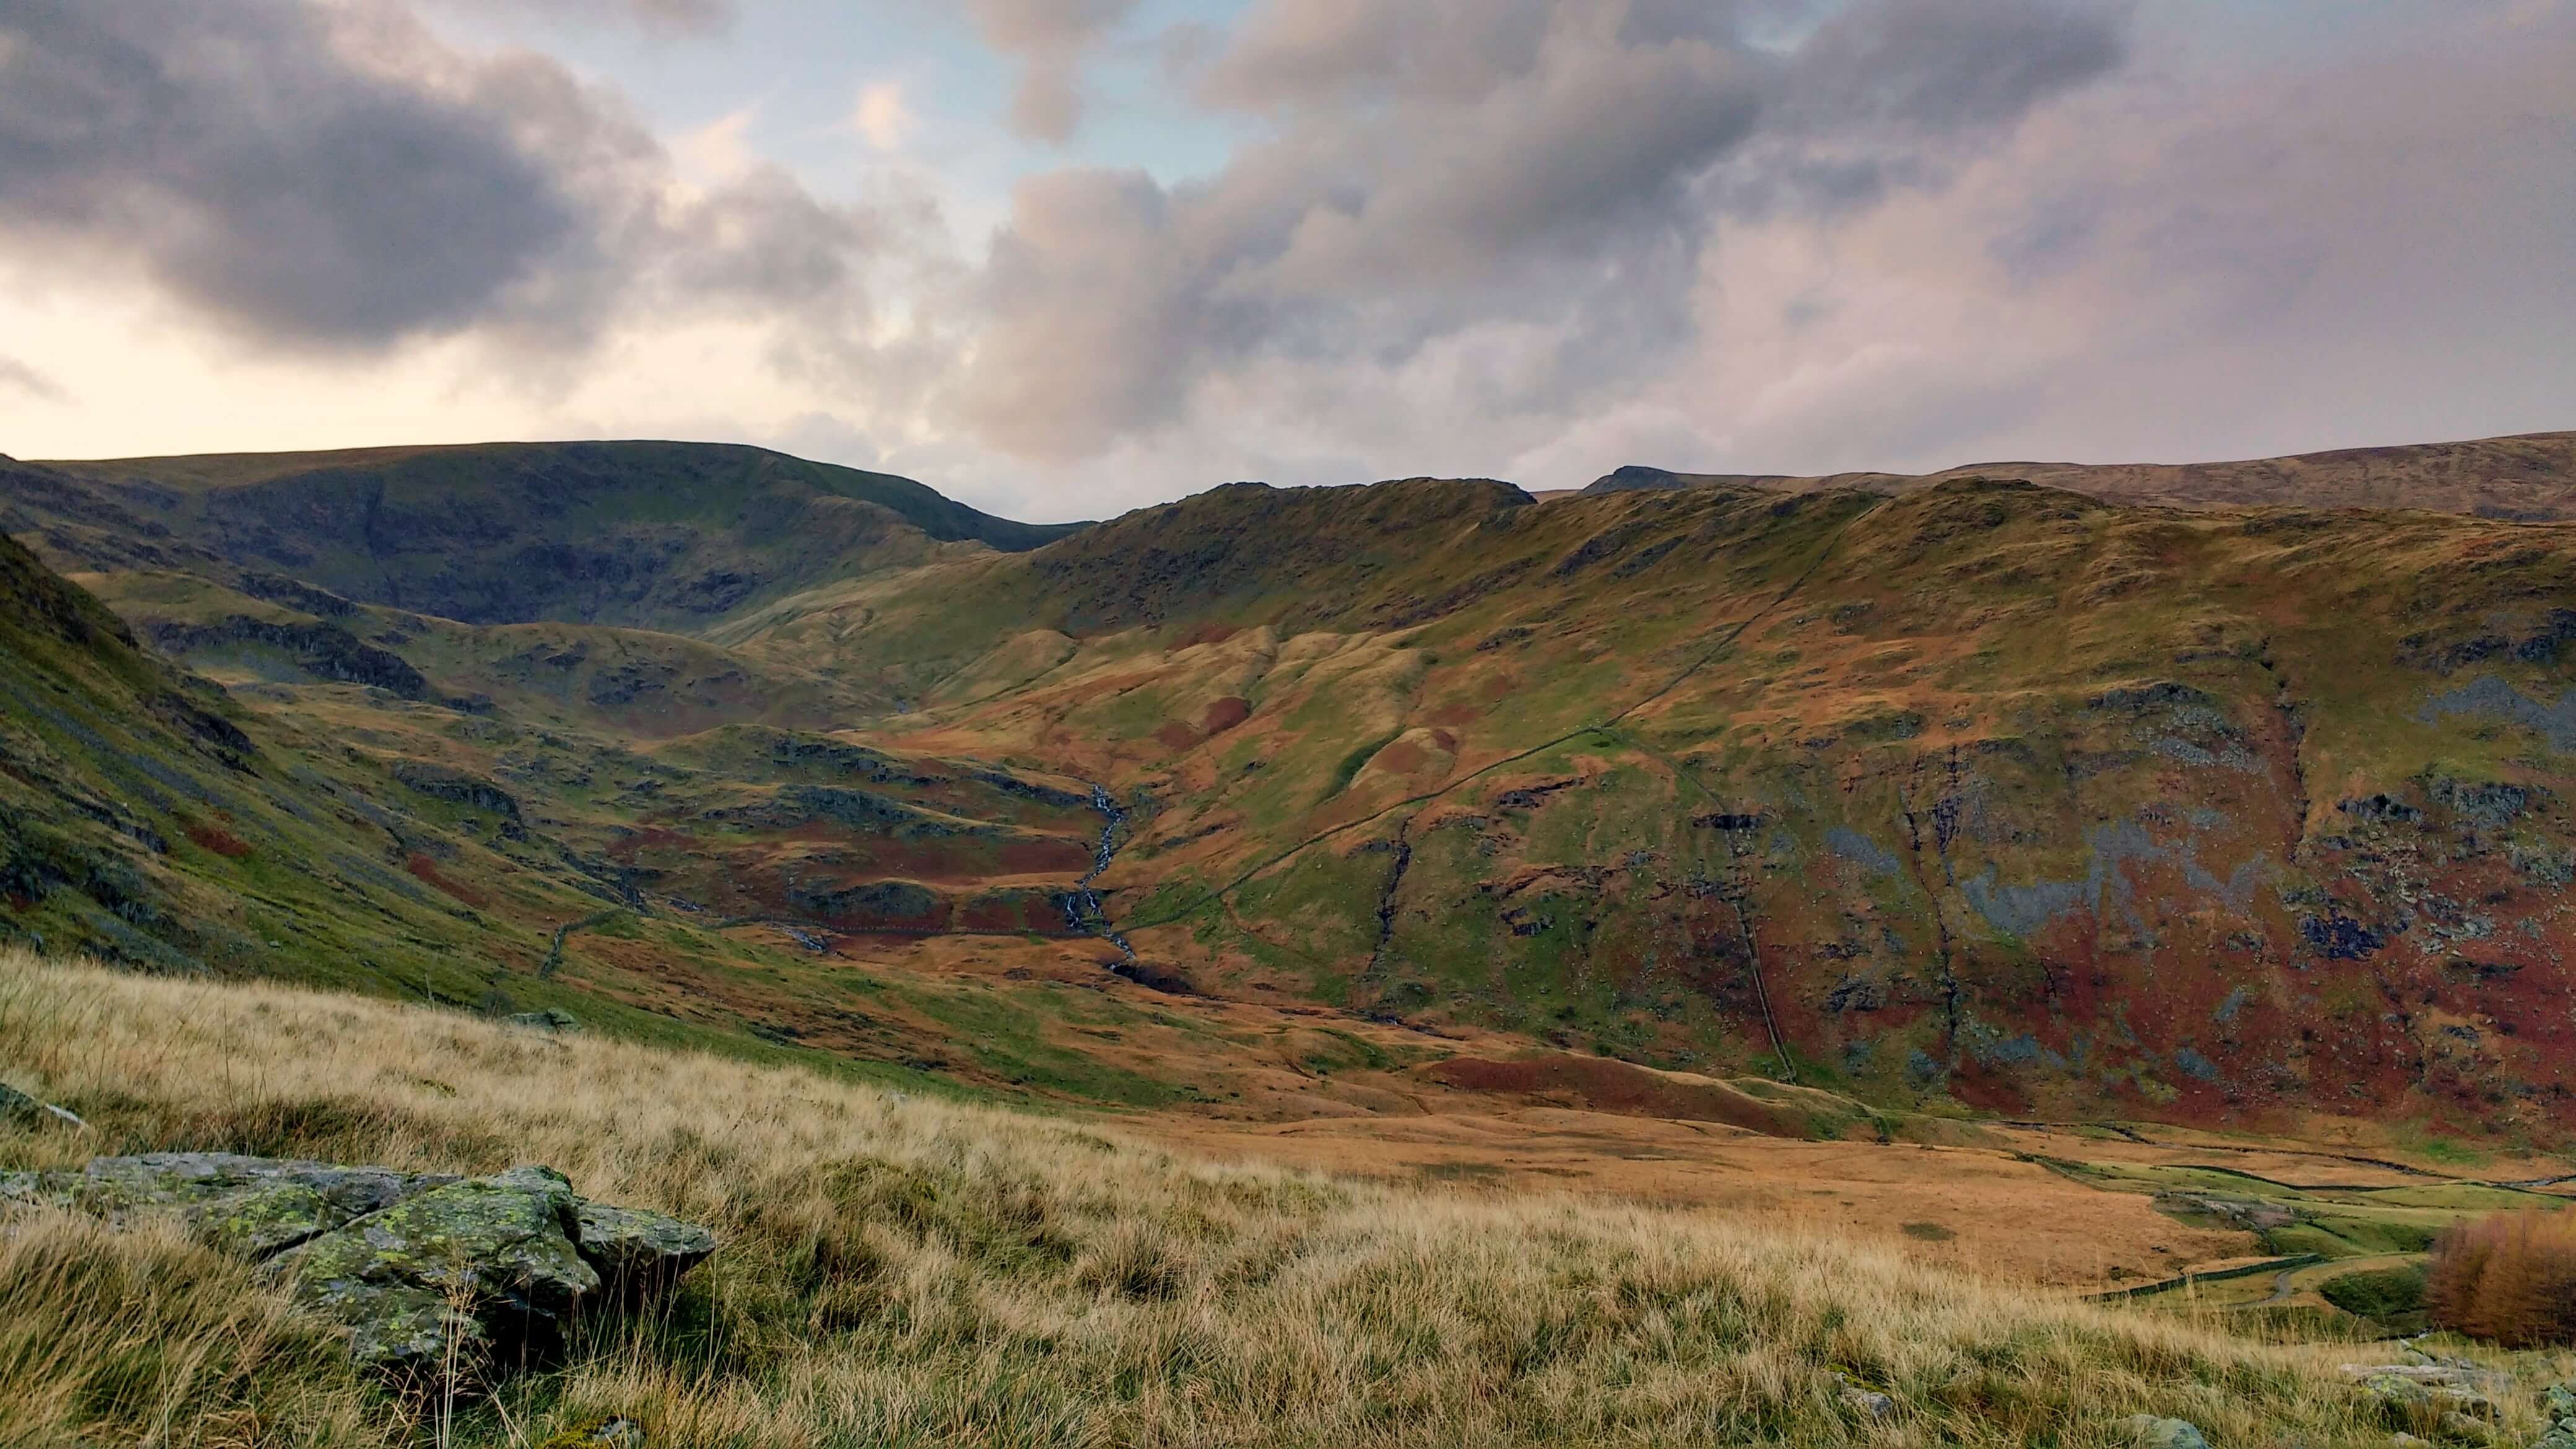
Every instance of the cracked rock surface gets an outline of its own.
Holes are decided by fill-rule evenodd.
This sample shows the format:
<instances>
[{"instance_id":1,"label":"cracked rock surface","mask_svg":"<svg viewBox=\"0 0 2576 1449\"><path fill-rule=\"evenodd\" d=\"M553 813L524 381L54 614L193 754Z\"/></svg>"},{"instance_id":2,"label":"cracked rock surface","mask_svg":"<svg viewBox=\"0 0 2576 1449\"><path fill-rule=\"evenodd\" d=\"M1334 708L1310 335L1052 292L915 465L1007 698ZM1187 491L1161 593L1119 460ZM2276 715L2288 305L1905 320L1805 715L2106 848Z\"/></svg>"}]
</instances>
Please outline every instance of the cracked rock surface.
<instances>
[{"instance_id":1,"label":"cracked rock surface","mask_svg":"<svg viewBox=\"0 0 2576 1449\"><path fill-rule=\"evenodd\" d=\"M488 1177L466 1178L210 1153L164 1153L94 1160L78 1172L0 1174L0 1202L86 1212L118 1223L149 1215L177 1216L211 1247L267 1266L302 1305L345 1326L356 1361L398 1374L477 1375L542 1362L559 1350L566 1330L586 1312L613 1309L667 1289L717 1248L711 1231L661 1214L582 1200L566 1177L550 1168L529 1165Z\"/></svg>"}]
</instances>

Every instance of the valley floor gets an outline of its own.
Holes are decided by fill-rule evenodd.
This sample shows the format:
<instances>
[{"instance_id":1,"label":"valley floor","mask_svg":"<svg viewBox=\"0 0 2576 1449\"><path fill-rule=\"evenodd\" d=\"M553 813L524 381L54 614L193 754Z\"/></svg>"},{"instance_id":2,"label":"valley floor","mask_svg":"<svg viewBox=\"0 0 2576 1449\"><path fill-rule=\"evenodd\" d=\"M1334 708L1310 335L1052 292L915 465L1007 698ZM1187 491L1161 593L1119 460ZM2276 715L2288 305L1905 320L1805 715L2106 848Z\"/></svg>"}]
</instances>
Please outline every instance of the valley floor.
<instances>
[{"instance_id":1,"label":"valley floor","mask_svg":"<svg viewBox=\"0 0 2576 1449\"><path fill-rule=\"evenodd\" d=\"M0 1237L0 1444L529 1447L613 1415L643 1421L657 1446L1106 1445L1917 1444L2111 1446L2135 1412L2188 1417L2220 1444L2380 1445L2399 1424L2366 1407L2333 1367L2350 1349L2272 1343L2207 1314L2110 1306L2008 1280L1979 1215L2035 1233L2154 1231L2109 1193L1997 1152L1712 1138L1695 1128L1541 1109L1332 1128L1135 1116L1109 1122L1001 1111L597 1037L555 1036L451 1012L268 986L154 979L0 953L0 1053L13 1079L87 1116L90 1130L0 1129L0 1168L71 1166L94 1154L192 1147L479 1173L534 1160L563 1169L583 1191L708 1222L725 1244L660 1313L587 1332L561 1369L514 1381L492 1399L397 1401L353 1376L324 1334L241 1267L174 1234L23 1214ZM1863 1242L1795 1209L1788 1184L1887 1218L1911 1191L1934 1232ZM1209 1162L1264 1142L1332 1173ZM1550 1177L1586 1162L1626 1164L1626 1180ZM2185 1254L2225 1244L2175 1227L2165 1244ZM2531 1404L2505 1404L2508 1433L2538 1428ZM1597 1192L1486 1191L1515 1178ZM2044 1275L2078 1276L2069 1235ZM2113 1159L2093 1174L2175 1170ZM1764 1186L1724 1211L1726 1181ZM2525 1376L2563 1374L2568 1363L2525 1360Z\"/></svg>"}]
</instances>

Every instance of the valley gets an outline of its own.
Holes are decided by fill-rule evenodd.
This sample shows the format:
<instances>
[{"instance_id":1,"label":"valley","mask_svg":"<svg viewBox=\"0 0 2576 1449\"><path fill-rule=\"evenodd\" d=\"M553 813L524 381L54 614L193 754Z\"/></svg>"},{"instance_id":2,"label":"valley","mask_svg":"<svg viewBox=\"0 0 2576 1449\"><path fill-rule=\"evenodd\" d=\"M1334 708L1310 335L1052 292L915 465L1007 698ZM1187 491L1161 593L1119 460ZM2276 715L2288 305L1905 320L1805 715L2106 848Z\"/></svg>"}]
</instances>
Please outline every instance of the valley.
<instances>
[{"instance_id":1,"label":"valley","mask_svg":"<svg viewBox=\"0 0 2576 1449\"><path fill-rule=\"evenodd\" d=\"M2324 1243L2330 1263L2422 1245L2396 1230L2488 1201L2561 1195L2570 1079L2576 541L2521 473L2512 518L2436 490L2418 508L2306 506L2550 449L2550 439L2238 471L2219 499L2081 477L1689 481L1539 498L1503 482L1420 479L1321 491L1236 485L1099 524L1037 529L979 515L916 484L739 449L603 444L0 466L7 533L6 937L155 972L280 980L501 1016L563 1011L592 1031L955 1098L1099 1113L1180 1150L1501 1194L1568 1190L1854 1232L2038 1284L2100 1290L2319 1246L2258 1222L2375 1222ZM2213 1172L2274 1209L2194 1209Z\"/></svg>"}]
</instances>

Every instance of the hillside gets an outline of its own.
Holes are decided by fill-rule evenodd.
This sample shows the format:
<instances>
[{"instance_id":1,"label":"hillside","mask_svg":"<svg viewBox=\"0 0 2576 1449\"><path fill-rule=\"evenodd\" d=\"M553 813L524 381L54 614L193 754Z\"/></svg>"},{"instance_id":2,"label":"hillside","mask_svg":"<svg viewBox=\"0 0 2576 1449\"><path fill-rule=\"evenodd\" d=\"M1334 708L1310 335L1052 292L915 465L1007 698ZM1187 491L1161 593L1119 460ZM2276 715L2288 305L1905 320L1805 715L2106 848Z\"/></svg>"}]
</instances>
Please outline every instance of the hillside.
<instances>
[{"instance_id":1,"label":"hillside","mask_svg":"<svg viewBox=\"0 0 2576 1449\"><path fill-rule=\"evenodd\" d=\"M145 644L229 692L203 696L279 757L436 828L308 809L309 859L339 830L440 914L430 995L589 1007L636 1030L978 1090L1187 1110L1235 1123L1541 1101L1574 1087L1648 1117L1702 1089L1591 1084L1566 1061L1823 1095L1809 1109L1723 1108L1788 1138L1980 1114L2178 1124L2402 1145L2566 1143L2570 995L2576 537L2563 525L2431 511L2123 504L2012 479L1953 479L1896 493L1722 484L1538 500L1506 483L1418 479L1354 489L1225 488L1014 550L901 524L903 548L816 553L719 612L671 607L663 573L590 620L539 558L517 564L559 617L483 621L385 601L414 575L317 551L304 566L257 539L327 533L267 464L178 461L157 515L90 477L20 468L11 513ZM116 759L186 758L176 738L98 731L79 778L167 839L186 827ZM172 947L223 970L402 989L374 949L214 956ZM363 458L415 514L497 508L491 476L447 484L409 455ZM216 902L248 899L226 860L181 853L157 868ZM136 960L115 926L13 915L60 943ZM575 489L596 517L647 507L667 473ZM375 908L326 884L295 908L362 933ZM144 708L120 694L92 710L109 722ZM731 523L703 547L748 547Z\"/></svg>"},{"instance_id":2,"label":"hillside","mask_svg":"<svg viewBox=\"0 0 2576 1449\"><path fill-rule=\"evenodd\" d=\"M743 648L835 657L924 691L953 671L987 690L889 726L939 749L1052 752L1148 807L1103 887L1126 938L1216 991L1312 999L1431 1031L1478 1027L1669 1067L1782 1073L1887 1101L1946 1099L2002 1111L2278 1124L2311 1112L2385 1113L2458 1132L2553 1134L2567 1090L2565 885L2571 538L2562 528L2416 513L2131 509L2019 483L1953 482L1896 498L1712 488L1530 504L1481 484L1410 484L1293 499L1228 489L1029 555L895 577L736 622ZM1400 526L1331 533L1294 514L1401 499ZM1249 550L1240 515L1277 520ZM1125 531L1155 551L1105 548Z\"/></svg>"},{"instance_id":3,"label":"hillside","mask_svg":"<svg viewBox=\"0 0 2576 1449\"><path fill-rule=\"evenodd\" d=\"M85 1155L183 1145L471 1174L541 1160L594 1192L713 1225L722 1246L658 1311L587 1324L561 1367L489 1396L395 1398L357 1376L317 1325L290 1313L283 1288L175 1231L110 1231L66 1214L19 1214L0 1238L0 1441L212 1446L245 1442L334 1446L571 1444L604 1420L626 1418L666 1445L1480 1444L2115 1445L2130 1413L2187 1414L2221 1443L2384 1444L2392 1425L2343 1384L2334 1350L2274 1349L2193 1318L2090 1305L1796 1230L1715 1215L1424 1188L1176 1159L1109 1127L971 1109L597 1038L553 1039L448 1013L251 987L150 980L0 957L0 1048L16 1077L89 1115L92 1133L42 1135L0 1122L0 1169L76 1164ZM2501 1427L2525 1432L2538 1421L2517 1395Z\"/></svg>"},{"instance_id":4,"label":"hillside","mask_svg":"<svg viewBox=\"0 0 2576 1449\"><path fill-rule=\"evenodd\" d=\"M0 464L10 507L0 529L36 536L57 564L76 569L199 562L285 576L354 600L478 624L567 622L686 627L742 605L869 570L921 564L953 544L1024 550L1071 531L991 518L907 479L818 464L750 447L653 442L386 448L327 453Z\"/></svg>"},{"instance_id":5,"label":"hillside","mask_svg":"<svg viewBox=\"0 0 2576 1449\"><path fill-rule=\"evenodd\" d=\"M1707 486L1744 487L1798 493L1843 489L1903 492L1974 477L2009 477L2116 502L2191 507L2279 506L2432 510L2507 520L2556 521L2576 520L2576 431L2449 443L2339 450L2274 459L2178 465L2097 465L2033 462L1980 463L1922 475L1859 472L1820 476L1691 474L1644 466L1621 467L1589 486L1587 493Z\"/></svg>"}]
</instances>

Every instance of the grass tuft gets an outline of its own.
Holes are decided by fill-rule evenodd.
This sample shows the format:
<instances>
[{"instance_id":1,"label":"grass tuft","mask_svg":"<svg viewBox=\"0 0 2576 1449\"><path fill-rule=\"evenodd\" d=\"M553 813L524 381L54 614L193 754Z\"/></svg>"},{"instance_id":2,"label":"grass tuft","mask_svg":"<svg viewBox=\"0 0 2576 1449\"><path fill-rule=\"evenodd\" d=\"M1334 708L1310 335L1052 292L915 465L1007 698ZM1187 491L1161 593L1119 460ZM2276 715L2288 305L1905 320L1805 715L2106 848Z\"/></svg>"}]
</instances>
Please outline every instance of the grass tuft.
<instances>
[{"instance_id":1,"label":"grass tuft","mask_svg":"<svg viewBox=\"0 0 2576 1449\"><path fill-rule=\"evenodd\" d=\"M2314 1351L2261 1346L2207 1324L2094 1306L1928 1267L1887 1250L1644 1207L1408 1190L1269 1169L1185 1161L1086 1127L596 1037L554 1039L436 1010L259 986L144 978L0 953L0 1055L20 1084L91 1117L89 1136L0 1134L0 1167L66 1166L93 1152L211 1143L471 1173L531 1160L562 1168L585 1193L708 1222L725 1240L718 1255L648 1315L589 1326L564 1367L422 1425L362 1383L251 1274L173 1237L42 1218L9 1223L0 1284L0 1443L525 1446L612 1416L635 1419L665 1446L1191 1445L2108 1444L2131 1412L2190 1417L2220 1443L2366 1443L2348 1393ZM1846 1402L1846 1381L1881 1387L1899 1407L1881 1423Z\"/></svg>"}]
</instances>

